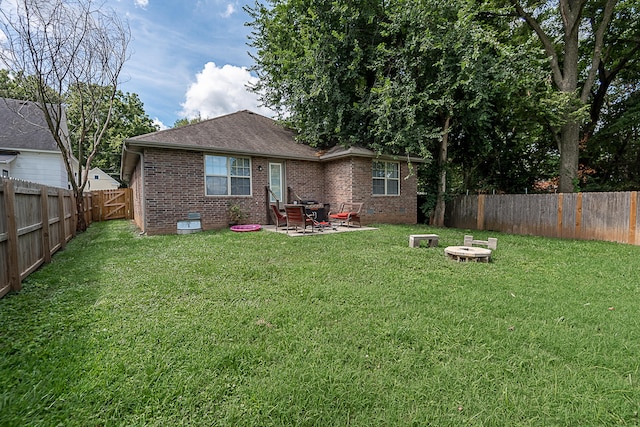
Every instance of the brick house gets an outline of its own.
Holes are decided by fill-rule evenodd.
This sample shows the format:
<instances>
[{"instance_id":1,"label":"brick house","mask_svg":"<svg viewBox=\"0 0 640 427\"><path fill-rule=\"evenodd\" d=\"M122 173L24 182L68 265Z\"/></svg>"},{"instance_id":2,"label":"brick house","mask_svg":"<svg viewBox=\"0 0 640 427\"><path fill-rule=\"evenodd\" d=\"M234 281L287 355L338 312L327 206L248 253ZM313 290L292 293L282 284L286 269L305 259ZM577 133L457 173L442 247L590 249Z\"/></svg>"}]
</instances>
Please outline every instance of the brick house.
<instances>
[{"instance_id":1,"label":"brick house","mask_svg":"<svg viewBox=\"0 0 640 427\"><path fill-rule=\"evenodd\" d=\"M150 235L176 233L177 222L198 213L203 229L227 228L229 221L228 209L236 203L247 216L246 223L270 224L269 206L276 198L282 203L291 203L296 199L311 200L338 208L342 202L362 202L361 220L363 224L380 223L402 223L413 224L417 222L417 181L408 162L421 163L422 159L379 156L367 149L354 147L347 149L337 147L321 152L295 141L295 132L284 128L271 119L246 110L182 127L150 133L125 140L123 147L121 177L133 190L135 222L140 229Z\"/></svg>"}]
</instances>

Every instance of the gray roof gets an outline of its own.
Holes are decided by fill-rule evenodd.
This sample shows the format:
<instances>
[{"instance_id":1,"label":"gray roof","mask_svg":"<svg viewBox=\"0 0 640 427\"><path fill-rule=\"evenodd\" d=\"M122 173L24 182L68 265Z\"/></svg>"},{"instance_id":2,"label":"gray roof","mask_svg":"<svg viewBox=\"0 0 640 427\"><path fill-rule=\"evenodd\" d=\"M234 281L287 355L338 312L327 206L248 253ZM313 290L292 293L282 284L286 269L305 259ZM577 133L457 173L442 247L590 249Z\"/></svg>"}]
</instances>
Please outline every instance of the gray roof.
<instances>
[{"instance_id":1,"label":"gray roof","mask_svg":"<svg viewBox=\"0 0 640 427\"><path fill-rule=\"evenodd\" d=\"M0 148L22 149L26 149L46 151L60 151L50 131L47 126L43 113L34 102L17 100L4 98L0 98Z\"/></svg>"},{"instance_id":2,"label":"gray roof","mask_svg":"<svg viewBox=\"0 0 640 427\"><path fill-rule=\"evenodd\" d=\"M227 153L269 156L280 158L284 157L300 159L317 160L316 150L295 140L295 132L285 128L273 120L247 110L238 112L181 127L156 132L127 139L127 146L145 146L164 147L177 149L204 150Z\"/></svg>"}]
</instances>

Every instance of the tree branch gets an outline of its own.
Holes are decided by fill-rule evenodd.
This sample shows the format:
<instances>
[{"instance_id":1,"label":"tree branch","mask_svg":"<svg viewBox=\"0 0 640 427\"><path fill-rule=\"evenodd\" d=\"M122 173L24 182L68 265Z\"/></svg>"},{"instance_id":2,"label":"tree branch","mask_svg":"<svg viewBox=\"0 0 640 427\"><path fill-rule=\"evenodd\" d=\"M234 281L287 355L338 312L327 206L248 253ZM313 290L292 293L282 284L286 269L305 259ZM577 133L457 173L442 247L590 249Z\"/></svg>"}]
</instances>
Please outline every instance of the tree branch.
<instances>
[{"instance_id":1,"label":"tree branch","mask_svg":"<svg viewBox=\"0 0 640 427\"><path fill-rule=\"evenodd\" d=\"M605 6L601 22L596 31L594 48L591 66L581 92L580 98L583 103L587 102L589 96L597 75L601 58L606 30L611 20L614 8L617 0L607 0Z\"/></svg>"},{"instance_id":2,"label":"tree branch","mask_svg":"<svg viewBox=\"0 0 640 427\"><path fill-rule=\"evenodd\" d=\"M564 78L562 70L560 68L559 61L555 46L551 40L534 17L526 12L518 0L511 0L512 5L514 6L519 16L523 18L529 26L538 36L543 46L546 53L550 59L551 68L554 80L554 81L559 88L563 85Z\"/></svg>"}]
</instances>

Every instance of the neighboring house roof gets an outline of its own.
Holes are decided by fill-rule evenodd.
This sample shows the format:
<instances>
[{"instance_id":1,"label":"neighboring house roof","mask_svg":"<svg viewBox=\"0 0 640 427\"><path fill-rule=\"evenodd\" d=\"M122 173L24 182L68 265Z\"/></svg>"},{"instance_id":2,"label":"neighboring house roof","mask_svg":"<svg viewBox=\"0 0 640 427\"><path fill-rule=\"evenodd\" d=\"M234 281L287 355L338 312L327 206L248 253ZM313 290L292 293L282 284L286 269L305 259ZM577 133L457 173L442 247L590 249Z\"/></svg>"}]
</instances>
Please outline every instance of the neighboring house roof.
<instances>
[{"instance_id":1,"label":"neighboring house roof","mask_svg":"<svg viewBox=\"0 0 640 427\"><path fill-rule=\"evenodd\" d=\"M12 151L0 150L0 164L8 164L15 160L19 152L15 151Z\"/></svg>"},{"instance_id":2,"label":"neighboring house roof","mask_svg":"<svg viewBox=\"0 0 640 427\"><path fill-rule=\"evenodd\" d=\"M295 132L280 125L274 120L247 110L238 112L181 127L159 131L124 140L121 170L121 177L126 180L130 179L138 159L134 152L140 152L145 147L217 152L223 154L247 155L311 161L319 161L351 156L366 157L378 157L372 150L359 147L344 148L336 147L324 152L320 152L310 146L297 142ZM411 158L411 161L422 162L420 158Z\"/></svg>"},{"instance_id":3,"label":"neighboring house roof","mask_svg":"<svg viewBox=\"0 0 640 427\"><path fill-rule=\"evenodd\" d=\"M60 151L46 123L43 113L34 102L10 99L0 97L0 148L7 148L28 150L49 151L59 152ZM66 132L66 121L63 120L63 132Z\"/></svg>"}]
</instances>

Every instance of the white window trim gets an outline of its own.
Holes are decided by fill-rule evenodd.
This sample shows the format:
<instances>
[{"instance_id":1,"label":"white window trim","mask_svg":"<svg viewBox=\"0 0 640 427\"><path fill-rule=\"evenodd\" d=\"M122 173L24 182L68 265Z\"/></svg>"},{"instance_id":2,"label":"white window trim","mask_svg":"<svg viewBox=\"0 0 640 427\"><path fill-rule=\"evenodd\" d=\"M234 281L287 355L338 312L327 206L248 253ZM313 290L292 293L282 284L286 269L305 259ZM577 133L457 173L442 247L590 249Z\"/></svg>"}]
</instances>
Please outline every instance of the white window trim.
<instances>
[{"instance_id":1,"label":"white window trim","mask_svg":"<svg viewBox=\"0 0 640 427\"><path fill-rule=\"evenodd\" d=\"M401 192L401 182L400 177L401 167L400 162L396 162L379 160L374 160L372 164L372 174L371 178L372 182L372 197L396 197L400 196ZM380 163L384 164L385 168L385 177L373 177L373 168L375 163ZM373 180L384 180L384 186L385 190L384 194L378 193L373 193ZM396 178L387 178L386 173L389 164L393 164L397 165L398 177ZM388 193L388 181L397 181L397 193L391 194Z\"/></svg>"},{"instance_id":2,"label":"white window trim","mask_svg":"<svg viewBox=\"0 0 640 427\"><path fill-rule=\"evenodd\" d=\"M252 161L251 157L216 154L205 154L203 158L204 166L204 192L206 197L252 197L253 193ZM227 159L227 194L207 194L207 176L222 176L220 175L208 175L206 168L207 168L206 161L207 157L223 157ZM249 178L249 194L245 195L239 195L231 194L231 178L236 176L231 176L231 167L229 161L230 158L239 159L247 159L249 162L249 176L238 176L238 178Z\"/></svg>"}]
</instances>

